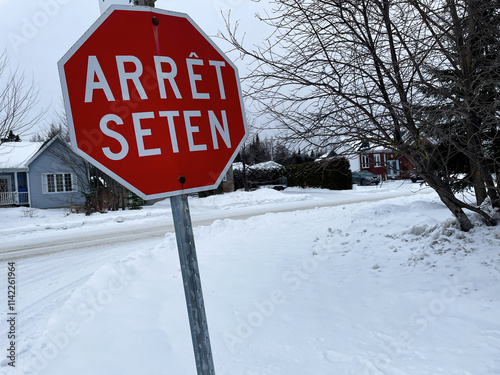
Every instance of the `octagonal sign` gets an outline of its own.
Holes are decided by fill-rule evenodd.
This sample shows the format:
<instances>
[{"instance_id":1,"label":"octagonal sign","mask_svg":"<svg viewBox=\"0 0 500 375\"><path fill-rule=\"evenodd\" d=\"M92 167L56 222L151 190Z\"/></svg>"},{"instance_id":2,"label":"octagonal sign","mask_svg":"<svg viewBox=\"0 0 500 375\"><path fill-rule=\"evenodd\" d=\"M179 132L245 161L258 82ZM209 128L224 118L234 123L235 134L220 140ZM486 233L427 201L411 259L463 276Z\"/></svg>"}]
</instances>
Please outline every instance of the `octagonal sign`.
<instances>
[{"instance_id":1,"label":"octagonal sign","mask_svg":"<svg viewBox=\"0 0 500 375\"><path fill-rule=\"evenodd\" d=\"M246 136L245 118L237 68L187 15L147 7L111 6L63 57L58 63L67 117L70 128L72 146L78 154L145 199L158 198L216 188L238 152Z\"/></svg>"}]
</instances>

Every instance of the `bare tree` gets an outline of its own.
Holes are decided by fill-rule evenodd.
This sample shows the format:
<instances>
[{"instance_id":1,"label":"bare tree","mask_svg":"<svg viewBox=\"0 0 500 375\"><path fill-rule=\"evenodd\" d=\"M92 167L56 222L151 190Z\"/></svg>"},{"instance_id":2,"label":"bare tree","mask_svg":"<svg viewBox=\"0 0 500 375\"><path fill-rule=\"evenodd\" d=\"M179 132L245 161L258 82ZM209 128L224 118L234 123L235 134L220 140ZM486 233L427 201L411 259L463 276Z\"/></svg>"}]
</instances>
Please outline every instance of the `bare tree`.
<instances>
[{"instance_id":1,"label":"bare tree","mask_svg":"<svg viewBox=\"0 0 500 375\"><path fill-rule=\"evenodd\" d=\"M43 128L37 133L31 137L30 141L45 141L54 137L58 136L67 143L70 143L70 133L69 128L67 122L66 115L62 106L54 113L54 114L48 123L47 127Z\"/></svg>"},{"instance_id":2,"label":"bare tree","mask_svg":"<svg viewBox=\"0 0 500 375\"><path fill-rule=\"evenodd\" d=\"M38 91L33 82L27 81L25 76L17 69L10 71L8 58L4 53L0 55L0 143L12 133L19 135L29 130L41 120L43 116L43 112L37 110L38 102Z\"/></svg>"},{"instance_id":3,"label":"bare tree","mask_svg":"<svg viewBox=\"0 0 500 375\"><path fill-rule=\"evenodd\" d=\"M110 210L115 211L120 209L125 210L127 206L129 191L124 187L109 176L76 154L70 147L70 133L65 113L63 107L59 107L59 110L55 112L47 127L31 138L32 141L44 142L58 136L65 146L52 150L52 155L68 166L77 177L77 183L80 191L85 197L84 211L88 214L95 212L105 212Z\"/></svg>"},{"instance_id":4,"label":"bare tree","mask_svg":"<svg viewBox=\"0 0 500 375\"><path fill-rule=\"evenodd\" d=\"M458 31L470 39L471 29L463 30L464 25L477 15L476 10L464 5L477 0L334 0L275 0L272 12L259 18L273 28L273 33L263 46L245 47L238 35L238 23L232 25L229 19L225 38L241 53L254 59L254 67L247 79L247 94L259 103L260 111L280 125L290 139L299 142L307 141L317 146L351 146L353 150L362 141L392 149L408 158L455 216L462 230L468 231L473 225L463 209L478 212L490 225L496 222L488 207L473 204L457 196L451 183L448 166L452 155L460 151L471 161L483 158L485 154L478 152L493 140L485 137L486 128L477 129L471 120L460 127L468 141L464 143L452 138L450 123L427 115L423 109L437 103L427 92L437 95L445 92L443 83L434 73L436 68L460 68L465 63L459 52L461 43L456 41ZM491 159L477 163L471 169L480 171L483 185L487 187L494 208L497 203L498 186L491 185L491 167L499 162ZM442 101L451 101L464 114L471 113L471 104L452 95L443 97ZM498 126L490 121L488 127L498 130ZM460 12L453 10L453 5L460 5Z\"/></svg>"},{"instance_id":5,"label":"bare tree","mask_svg":"<svg viewBox=\"0 0 500 375\"><path fill-rule=\"evenodd\" d=\"M65 141L59 133L53 135L60 138L61 142L61 147L51 148L51 155L70 168L76 178L79 193L85 197L84 212L89 215L95 212L106 212L110 210L115 211L120 209L125 210L127 206L129 191L124 187L109 176L76 154L70 147L69 143ZM64 122L60 125L64 127Z\"/></svg>"}]
</instances>

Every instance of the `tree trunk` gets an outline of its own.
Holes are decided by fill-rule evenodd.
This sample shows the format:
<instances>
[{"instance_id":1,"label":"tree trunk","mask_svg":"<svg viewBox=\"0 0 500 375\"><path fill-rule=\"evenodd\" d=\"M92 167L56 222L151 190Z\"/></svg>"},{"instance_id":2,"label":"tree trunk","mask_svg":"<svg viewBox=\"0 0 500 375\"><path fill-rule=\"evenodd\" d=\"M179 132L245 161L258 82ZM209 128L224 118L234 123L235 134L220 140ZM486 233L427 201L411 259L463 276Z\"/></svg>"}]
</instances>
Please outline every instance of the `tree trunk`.
<instances>
[{"instance_id":1,"label":"tree trunk","mask_svg":"<svg viewBox=\"0 0 500 375\"><path fill-rule=\"evenodd\" d=\"M461 230L467 232L474 227L470 220L467 216L463 211L461 207L449 198L446 194L442 194L442 193L438 191L438 194L443 202L458 220Z\"/></svg>"},{"instance_id":2,"label":"tree trunk","mask_svg":"<svg viewBox=\"0 0 500 375\"><path fill-rule=\"evenodd\" d=\"M487 192L486 190L484 181L479 170L477 169L476 169L472 171L472 181L474 188L474 192L477 206L480 206L484 201L487 197Z\"/></svg>"},{"instance_id":3,"label":"tree trunk","mask_svg":"<svg viewBox=\"0 0 500 375\"><path fill-rule=\"evenodd\" d=\"M485 177L484 180L486 184L487 194L491 201L491 206L494 208L500 208L500 198L498 192L499 187L498 182L496 188L493 178L486 162L486 160L482 160L481 167L482 172ZM498 180L498 173L497 175L497 182Z\"/></svg>"},{"instance_id":4,"label":"tree trunk","mask_svg":"<svg viewBox=\"0 0 500 375\"><path fill-rule=\"evenodd\" d=\"M476 193L480 194L475 196L478 206L483 203L486 198L481 199L483 195L490 197L492 208L500 208L500 199L494 185L493 179L490 172L487 159L484 154L481 140L478 135L481 134L481 120L474 111L469 116L469 123L467 126L467 130L469 134L468 146L470 150L470 157L471 164L476 163L478 167L473 175L474 188ZM478 190L476 190L476 180L478 183Z\"/></svg>"},{"instance_id":5,"label":"tree trunk","mask_svg":"<svg viewBox=\"0 0 500 375\"><path fill-rule=\"evenodd\" d=\"M126 210L127 206L127 200L129 193L129 191L125 188L122 186L120 186L120 193L122 210Z\"/></svg>"},{"instance_id":6,"label":"tree trunk","mask_svg":"<svg viewBox=\"0 0 500 375\"><path fill-rule=\"evenodd\" d=\"M453 192L451 189L450 185L442 181L429 161L421 158L415 155L412 155L408 158L421 174L425 181L431 188L435 190L441 200L457 219L461 230L467 232L473 228L473 224L465 213L462 208L463 207L460 203L454 196Z\"/></svg>"},{"instance_id":7,"label":"tree trunk","mask_svg":"<svg viewBox=\"0 0 500 375\"><path fill-rule=\"evenodd\" d=\"M500 169L498 172L497 170L496 177L496 185L497 193L499 193L500 191Z\"/></svg>"},{"instance_id":8,"label":"tree trunk","mask_svg":"<svg viewBox=\"0 0 500 375\"><path fill-rule=\"evenodd\" d=\"M248 182L246 168L246 164L244 160L242 158L242 163L243 179L244 191L250 191L249 185Z\"/></svg>"},{"instance_id":9,"label":"tree trunk","mask_svg":"<svg viewBox=\"0 0 500 375\"><path fill-rule=\"evenodd\" d=\"M457 203L451 190L448 185L443 184L438 177L433 177L425 176L424 178L427 183L436 191L441 200L457 219L459 223L461 230L467 232L473 228L473 224L463 210L461 206Z\"/></svg>"}]
</instances>

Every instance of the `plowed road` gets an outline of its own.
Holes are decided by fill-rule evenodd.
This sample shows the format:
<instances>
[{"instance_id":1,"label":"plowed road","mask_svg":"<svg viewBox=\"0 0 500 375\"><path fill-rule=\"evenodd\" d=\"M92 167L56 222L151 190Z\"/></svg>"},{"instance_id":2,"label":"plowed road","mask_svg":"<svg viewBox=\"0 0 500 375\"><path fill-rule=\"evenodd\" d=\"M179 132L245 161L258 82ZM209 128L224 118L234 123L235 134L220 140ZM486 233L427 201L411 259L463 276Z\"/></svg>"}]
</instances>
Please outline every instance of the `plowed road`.
<instances>
[{"instance_id":1,"label":"plowed road","mask_svg":"<svg viewBox=\"0 0 500 375\"><path fill-rule=\"evenodd\" d=\"M122 228L118 224L104 232L98 225L87 228L76 228L65 230L53 230L54 234L49 237L43 231L4 241L0 245L0 260L4 261L34 257L63 252L109 247L114 247L122 243L131 243L155 239L160 240L166 233L174 231L172 217L162 217L154 220L138 220L131 231L130 224ZM365 202L376 201L413 194L405 190L382 194L378 194L331 201L306 200L283 204L275 204L253 207L245 207L240 209L224 210L212 213L208 216L201 216L192 215L193 227L209 225L215 221L223 219L242 220L263 214L295 211Z\"/></svg>"}]
</instances>

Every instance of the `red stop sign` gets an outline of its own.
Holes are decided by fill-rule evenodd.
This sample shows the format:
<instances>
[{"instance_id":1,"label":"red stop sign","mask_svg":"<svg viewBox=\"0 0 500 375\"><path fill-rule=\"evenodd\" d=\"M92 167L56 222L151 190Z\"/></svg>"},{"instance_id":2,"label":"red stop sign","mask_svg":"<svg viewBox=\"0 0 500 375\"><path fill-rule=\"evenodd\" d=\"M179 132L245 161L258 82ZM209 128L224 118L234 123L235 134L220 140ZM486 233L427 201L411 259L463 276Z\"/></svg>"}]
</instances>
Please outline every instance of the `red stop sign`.
<instances>
[{"instance_id":1,"label":"red stop sign","mask_svg":"<svg viewBox=\"0 0 500 375\"><path fill-rule=\"evenodd\" d=\"M211 189L217 187L240 148L246 136L245 118L237 68L187 15L147 7L111 6L64 56L58 63L73 149L84 158L144 198L156 198Z\"/></svg>"}]
</instances>

